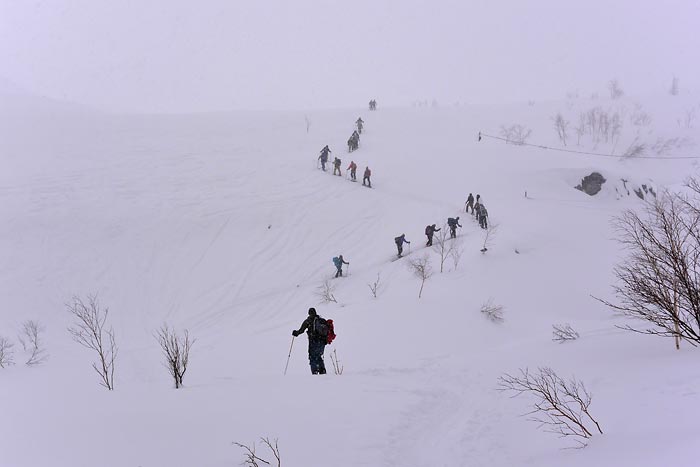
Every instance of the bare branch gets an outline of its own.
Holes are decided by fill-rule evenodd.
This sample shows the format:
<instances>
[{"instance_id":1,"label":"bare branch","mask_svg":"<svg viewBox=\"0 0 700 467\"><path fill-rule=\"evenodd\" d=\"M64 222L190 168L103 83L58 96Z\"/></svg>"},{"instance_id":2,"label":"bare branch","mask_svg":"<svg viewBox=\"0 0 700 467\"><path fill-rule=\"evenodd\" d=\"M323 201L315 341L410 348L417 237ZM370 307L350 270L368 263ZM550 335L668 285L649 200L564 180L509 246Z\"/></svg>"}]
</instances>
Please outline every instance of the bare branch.
<instances>
[{"instance_id":1,"label":"bare branch","mask_svg":"<svg viewBox=\"0 0 700 467\"><path fill-rule=\"evenodd\" d=\"M0 368L4 368L14 364L14 353L12 349L14 346L14 344L4 337L0 336Z\"/></svg>"},{"instance_id":2,"label":"bare branch","mask_svg":"<svg viewBox=\"0 0 700 467\"><path fill-rule=\"evenodd\" d=\"M337 299L334 295L335 287L330 280L325 280L317 289L316 295L321 298L324 303L331 303L329 302L337 303Z\"/></svg>"},{"instance_id":3,"label":"bare branch","mask_svg":"<svg viewBox=\"0 0 700 467\"><path fill-rule=\"evenodd\" d=\"M176 389L182 387L183 379L188 367L190 349L197 339L191 339L187 330L184 331L184 335L180 337L173 328L169 328L166 322L157 332L155 336L160 346L165 358L164 365L168 370L174 381Z\"/></svg>"},{"instance_id":4,"label":"bare branch","mask_svg":"<svg viewBox=\"0 0 700 467\"><path fill-rule=\"evenodd\" d=\"M22 328L22 332L18 338L25 352L29 354L25 363L27 365L37 365L46 361L49 356L42 344L41 338L40 334L45 330L37 321L29 320L23 323Z\"/></svg>"},{"instance_id":5,"label":"bare branch","mask_svg":"<svg viewBox=\"0 0 700 467\"><path fill-rule=\"evenodd\" d=\"M415 276L421 280L421 285L418 298L421 298L424 285L425 281L430 278L433 274L431 266L427 254L424 257L411 260L409 263L409 267L413 272Z\"/></svg>"},{"instance_id":6,"label":"bare branch","mask_svg":"<svg viewBox=\"0 0 700 467\"><path fill-rule=\"evenodd\" d=\"M504 309L503 306L494 304L494 299L490 298L480 307L480 312L490 320L496 323L500 323L504 321L503 314Z\"/></svg>"},{"instance_id":7,"label":"bare branch","mask_svg":"<svg viewBox=\"0 0 700 467\"><path fill-rule=\"evenodd\" d=\"M552 340L557 342L562 343L575 340L579 338L579 333L576 331L567 323L567 324L552 325L553 331L553 336Z\"/></svg>"}]
</instances>

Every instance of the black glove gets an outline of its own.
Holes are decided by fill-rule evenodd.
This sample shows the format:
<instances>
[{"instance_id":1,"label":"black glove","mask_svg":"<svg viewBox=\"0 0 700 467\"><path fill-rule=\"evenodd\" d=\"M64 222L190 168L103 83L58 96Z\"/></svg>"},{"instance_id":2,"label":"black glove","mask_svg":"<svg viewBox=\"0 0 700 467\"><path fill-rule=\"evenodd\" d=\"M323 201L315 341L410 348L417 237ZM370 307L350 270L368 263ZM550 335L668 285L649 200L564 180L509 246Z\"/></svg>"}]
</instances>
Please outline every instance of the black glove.
<instances>
[{"instance_id":1,"label":"black glove","mask_svg":"<svg viewBox=\"0 0 700 467\"><path fill-rule=\"evenodd\" d=\"M296 337L300 334L298 332L297 330L293 330L292 333L293 336Z\"/></svg>"}]
</instances>

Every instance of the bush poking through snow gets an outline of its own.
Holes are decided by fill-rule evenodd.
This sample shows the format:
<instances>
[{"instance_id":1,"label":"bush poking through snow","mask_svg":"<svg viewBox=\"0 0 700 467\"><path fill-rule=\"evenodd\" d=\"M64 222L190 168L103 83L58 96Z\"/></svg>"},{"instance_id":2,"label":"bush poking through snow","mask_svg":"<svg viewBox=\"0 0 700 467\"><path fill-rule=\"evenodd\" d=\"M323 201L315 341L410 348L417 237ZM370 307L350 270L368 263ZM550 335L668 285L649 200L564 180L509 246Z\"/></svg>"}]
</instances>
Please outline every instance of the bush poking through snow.
<instances>
[{"instance_id":1,"label":"bush poking through snow","mask_svg":"<svg viewBox=\"0 0 700 467\"><path fill-rule=\"evenodd\" d=\"M552 340L556 342L562 343L575 340L579 338L579 333L576 331L567 323L567 324L552 325L553 331L553 335Z\"/></svg>"},{"instance_id":2,"label":"bush poking through snow","mask_svg":"<svg viewBox=\"0 0 700 467\"><path fill-rule=\"evenodd\" d=\"M500 323L504 321L503 313L504 309L503 306L494 304L494 299L489 297L488 301L483 304L480 309L480 312L490 320L496 323Z\"/></svg>"},{"instance_id":3,"label":"bush poking through snow","mask_svg":"<svg viewBox=\"0 0 700 467\"><path fill-rule=\"evenodd\" d=\"M254 442L252 447L236 442L232 443L245 451L244 460L241 465L252 467L260 467L261 463L268 465L272 465L271 462L261 458L256 453L256 447ZM260 438L260 441L265 445L275 458L278 467L281 467L281 457L277 439L274 440L274 444L269 438Z\"/></svg>"},{"instance_id":4,"label":"bush poking through snow","mask_svg":"<svg viewBox=\"0 0 700 467\"><path fill-rule=\"evenodd\" d=\"M337 356L337 352L335 348L330 356L332 363L335 375L342 375L344 368L344 367L340 362Z\"/></svg>"},{"instance_id":5,"label":"bush poking through snow","mask_svg":"<svg viewBox=\"0 0 700 467\"><path fill-rule=\"evenodd\" d=\"M487 228L485 230L484 235L484 239L482 249L480 250L483 254L488 251L488 247L492 246L498 231L498 224L489 223Z\"/></svg>"},{"instance_id":6,"label":"bush poking through snow","mask_svg":"<svg viewBox=\"0 0 700 467\"><path fill-rule=\"evenodd\" d=\"M443 273L444 269L444 264L446 260L450 255L454 245L450 240L450 236L448 230L448 226L443 224L442 229L434 234L434 238L435 242L432 246L434 250L438 254L440 261L440 273Z\"/></svg>"},{"instance_id":7,"label":"bush poking through snow","mask_svg":"<svg viewBox=\"0 0 700 467\"><path fill-rule=\"evenodd\" d=\"M92 367L98 373L101 385L110 390L114 390L114 377L115 361L118 350L113 328L106 329L105 325L109 312L108 308L102 309L95 295L89 295L86 303L77 296L73 297L73 302L66 305L76 322L68 330L74 341L96 353L98 358L98 363L93 362Z\"/></svg>"},{"instance_id":8,"label":"bush poking through snow","mask_svg":"<svg viewBox=\"0 0 700 467\"><path fill-rule=\"evenodd\" d=\"M460 262L462 256L464 252L464 248L462 242L456 239L449 253L453 263L454 269L456 271Z\"/></svg>"},{"instance_id":9,"label":"bush poking through snow","mask_svg":"<svg viewBox=\"0 0 700 467\"><path fill-rule=\"evenodd\" d=\"M371 284L367 284L371 291L373 298L377 298L379 293L381 289L380 277L380 273L377 273L377 278L375 282Z\"/></svg>"},{"instance_id":10,"label":"bush poking through snow","mask_svg":"<svg viewBox=\"0 0 700 467\"><path fill-rule=\"evenodd\" d=\"M613 79L608 82L608 89L610 94L610 98L613 99L618 99L624 95L624 92L621 87L620 84L617 79Z\"/></svg>"},{"instance_id":11,"label":"bush poking through snow","mask_svg":"<svg viewBox=\"0 0 700 467\"><path fill-rule=\"evenodd\" d=\"M557 115L551 119L554 124L554 128L560 141L561 141L564 146L567 146L568 133L568 129L570 122L564 118L561 113L557 113Z\"/></svg>"},{"instance_id":12,"label":"bush poking through snow","mask_svg":"<svg viewBox=\"0 0 700 467\"><path fill-rule=\"evenodd\" d=\"M14 364L14 353L12 349L15 346L7 338L0 336L0 368L4 368Z\"/></svg>"},{"instance_id":13,"label":"bush poking through snow","mask_svg":"<svg viewBox=\"0 0 700 467\"><path fill-rule=\"evenodd\" d=\"M30 320L23 322L21 334L18 339L24 350L28 355L25 365L37 365L46 361L49 357L44 347L43 347L40 334L45 330L37 321Z\"/></svg>"},{"instance_id":14,"label":"bush poking through snow","mask_svg":"<svg viewBox=\"0 0 700 467\"><path fill-rule=\"evenodd\" d=\"M330 280L325 280L317 289L316 295L325 303L331 303L329 302L337 303L337 299L334 295L335 287Z\"/></svg>"},{"instance_id":15,"label":"bush poking through snow","mask_svg":"<svg viewBox=\"0 0 700 467\"><path fill-rule=\"evenodd\" d=\"M421 284L419 292L418 298L421 298L424 285L425 281L433 275L432 266L431 266L427 255L423 256L423 257L411 260L409 263L409 267L413 272L415 276L421 280Z\"/></svg>"},{"instance_id":16,"label":"bush poking through snow","mask_svg":"<svg viewBox=\"0 0 700 467\"><path fill-rule=\"evenodd\" d=\"M614 304L604 300L597 299L622 315L650 322L652 327L639 329L626 324L622 329L653 335L675 338L677 349L679 345L679 338L684 338L694 346L700 344L700 247L700 182L691 178L687 186L695 195L687 196L682 194L666 192L647 203L645 215L641 217L636 211L628 210L615 219L619 240L629 253L628 257L614 269L614 273L620 285L613 287L619 302Z\"/></svg>"},{"instance_id":17,"label":"bush poking through snow","mask_svg":"<svg viewBox=\"0 0 700 467\"><path fill-rule=\"evenodd\" d=\"M536 398L532 411L526 414L529 420L536 422L548 432L556 434L563 438L571 437L576 443L578 447L585 447L588 439L592 437L594 432L603 433L599 424L590 413L589 409L592 398L582 381L578 380L573 376L568 382L558 376L551 368L543 367L535 374L530 373L528 369L520 370L520 376L505 374L499 378L498 390L513 393L513 397L528 393Z\"/></svg>"},{"instance_id":18,"label":"bush poking through snow","mask_svg":"<svg viewBox=\"0 0 700 467\"><path fill-rule=\"evenodd\" d=\"M532 132L532 130L523 126L519 124L515 124L508 127L502 124L500 132L501 136L505 139L507 143L518 145L524 145Z\"/></svg>"},{"instance_id":19,"label":"bush poking through snow","mask_svg":"<svg viewBox=\"0 0 700 467\"><path fill-rule=\"evenodd\" d=\"M187 329L182 336L178 336L175 330L164 324L157 332L156 337L165 358L164 364L174 381L176 389L182 387L183 383L183 379L188 367L190 349L197 339L190 339Z\"/></svg>"}]
</instances>

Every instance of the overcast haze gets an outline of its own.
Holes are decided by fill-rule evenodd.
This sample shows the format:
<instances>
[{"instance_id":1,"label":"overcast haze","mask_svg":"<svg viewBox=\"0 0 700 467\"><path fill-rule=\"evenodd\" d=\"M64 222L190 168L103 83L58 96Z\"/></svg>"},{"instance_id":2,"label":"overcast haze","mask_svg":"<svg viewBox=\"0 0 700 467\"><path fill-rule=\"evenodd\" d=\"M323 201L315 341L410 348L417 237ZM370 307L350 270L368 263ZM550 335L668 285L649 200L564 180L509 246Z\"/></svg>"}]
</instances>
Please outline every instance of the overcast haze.
<instances>
[{"instance_id":1,"label":"overcast haze","mask_svg":"<svg viewBox=\"0 0 700 467\"><path fill-rule=\"evenodd\" d=\"M550 0L525 1L250 1L214 0L195 2L177 0L121 1L84 0L28 1L2 1L0 5L0 33L1 75L35 93L117 111L176 112L235 109L275 109L362 106L373 96L383 105L406 105L417 99L435 99L444 104L551 98L561 98L566 91L580 89L582 93L604 90L605 82L616 76L628 93L653 93L667 87L675 73L686 92L700 81L698 72L700 8L699 1L596 1L574 2Z\"/></svg>"}]
</instances>

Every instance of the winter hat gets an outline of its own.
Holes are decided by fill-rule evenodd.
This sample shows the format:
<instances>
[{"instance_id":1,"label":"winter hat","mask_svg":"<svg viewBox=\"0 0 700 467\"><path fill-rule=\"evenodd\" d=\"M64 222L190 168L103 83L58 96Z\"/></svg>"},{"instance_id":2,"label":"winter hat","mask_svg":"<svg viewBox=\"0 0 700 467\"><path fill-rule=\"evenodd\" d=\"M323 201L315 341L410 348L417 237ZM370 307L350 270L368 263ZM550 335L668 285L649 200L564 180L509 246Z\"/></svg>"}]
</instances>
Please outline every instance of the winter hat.
<instances>
[{"instance_id":1,"label":"winter hat","mask_svg":"<svg viewBox=\"0 0 700 467\"><path fill-rule=\"evenodd\" d=\"M317 315L317 313L315 308L311 307L308 311L309 316L313 316Z\"/></svg>"}]
</instances>

